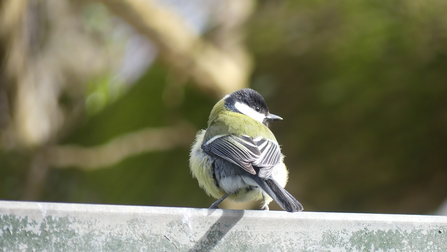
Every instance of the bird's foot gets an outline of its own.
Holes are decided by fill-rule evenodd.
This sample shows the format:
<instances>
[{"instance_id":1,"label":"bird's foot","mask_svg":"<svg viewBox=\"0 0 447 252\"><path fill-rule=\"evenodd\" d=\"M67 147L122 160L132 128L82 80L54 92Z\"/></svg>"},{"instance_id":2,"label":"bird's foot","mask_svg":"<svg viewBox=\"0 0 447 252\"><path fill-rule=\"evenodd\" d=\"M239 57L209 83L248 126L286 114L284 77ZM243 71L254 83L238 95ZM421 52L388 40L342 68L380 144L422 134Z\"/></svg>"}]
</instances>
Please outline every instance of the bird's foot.
<instances>
[{"instance_id":1,"label":"bird's foot","mask_svg":"<svg viewBox=\"0 0 447 252\"><path fill-rule=\"evenodd\" d=\"M261 208L262 210L269 211L268 202L266 202L266 199L264 193L262 196L263 200L263 204Z\"/></svg>"},{"instance_id":2,"label":"bird's foot","mask_svg":"<svg viewBox=\"0 0 447 252\"><path fill-rule=\"evenodd\" d=\"M211 209L219 209L219 206L218 206L220 202L215 202L208 208Z\"/></svg>"},{"instance_id":3,"label":"bird's foot","mask_svg":"<svg viewBox=\"0 0 447 252\"><path fill-rule=\"evenodd\" d=\"M219 209L218 205L226 198L231 194L228 193L226 194L211 205L209 209Z\"/></svg>"},{"instance_id":4,"label":"bird's foot","mask_svg":"<svg viewBox=\"0 0 447 252\"><path fill-rule=\"evenodd\" d=\"M261 209L262 210L269 211L269 209L268 204L267 206L266 204L262 206Z\"/></svg>"}]
</instances>

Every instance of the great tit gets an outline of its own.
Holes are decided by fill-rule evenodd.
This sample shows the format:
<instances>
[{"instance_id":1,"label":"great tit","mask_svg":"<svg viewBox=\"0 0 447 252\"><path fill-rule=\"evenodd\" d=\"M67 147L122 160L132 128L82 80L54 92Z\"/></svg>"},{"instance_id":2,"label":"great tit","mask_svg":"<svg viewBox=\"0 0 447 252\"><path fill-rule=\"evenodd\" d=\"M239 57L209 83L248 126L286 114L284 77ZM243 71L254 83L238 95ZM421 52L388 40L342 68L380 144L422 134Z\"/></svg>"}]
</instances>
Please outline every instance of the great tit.
<instances>
[{"instance_id":1,"label":"great tit","mask_svg":"<svg viewBox=\"0 0 447 252\"><path fill-rule=\"evenodd\" d=\"M257 91L246 88L227 95L215 104L210 114L207 129L199 131L191 149L190 160L190 167L193 177L197 178L200 186L210 195L218 199L209 208L216 208L226 198L236 202L241 202L253 200L263 200L262 209L269 210L268 204L274 199L280 207L289 212L303 211L303 206L291 194L284 189L288 179L288 171L283 161L284 157L281 152L280 147L275 137L268 127L270 121L283 120L278 116L270 113L264 99Z\"/></svg>"}]
</instances>

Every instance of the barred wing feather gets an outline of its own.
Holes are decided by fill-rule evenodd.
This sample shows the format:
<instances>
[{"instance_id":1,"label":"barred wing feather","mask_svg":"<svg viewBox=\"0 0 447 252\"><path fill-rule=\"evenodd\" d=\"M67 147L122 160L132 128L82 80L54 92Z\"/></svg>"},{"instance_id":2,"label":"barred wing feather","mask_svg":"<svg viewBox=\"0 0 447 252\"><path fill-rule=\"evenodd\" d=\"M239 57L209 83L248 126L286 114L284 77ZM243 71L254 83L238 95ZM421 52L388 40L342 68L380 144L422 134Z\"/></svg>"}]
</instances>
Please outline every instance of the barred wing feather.
<instances>
[{"instance_id":1,"label":"barred wing feather","mask_svg":"<svg viewBox=\"0 0 447 252\"><path fill-rule=\"evenodd\" d=\"M257 174L253 166L260 168L259 171L258 176L262 178L266 178L270 176L276 164L280 163L281 157L281 153L278 144L270 140L262 138L256 138L254 139L248 136L242 136L227 135L223 136L218 136L211 139L204 145L204 150L222 158L239 166L248 172L254 175Z\"/></svg>"}]
</instances>

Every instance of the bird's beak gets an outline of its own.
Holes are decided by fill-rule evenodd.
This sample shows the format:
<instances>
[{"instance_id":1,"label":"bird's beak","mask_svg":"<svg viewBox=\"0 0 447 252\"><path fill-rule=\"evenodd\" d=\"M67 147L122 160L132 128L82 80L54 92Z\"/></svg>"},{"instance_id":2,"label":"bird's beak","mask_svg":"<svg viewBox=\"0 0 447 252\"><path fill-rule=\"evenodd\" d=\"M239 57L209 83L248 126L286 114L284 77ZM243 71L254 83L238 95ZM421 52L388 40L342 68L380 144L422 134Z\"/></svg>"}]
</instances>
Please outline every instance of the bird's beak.
<instances>
[{"instance_id":1,"label":"bird's beak","mask_svg":"<svg viewBox=\"0 0 447 252\"><path fill-rule=\"evenodd\" d=\"M274 114L269 113L266 117L267 120L270 121L274 121L283 120L283 118Z\"/></svg>"}]
</instances>

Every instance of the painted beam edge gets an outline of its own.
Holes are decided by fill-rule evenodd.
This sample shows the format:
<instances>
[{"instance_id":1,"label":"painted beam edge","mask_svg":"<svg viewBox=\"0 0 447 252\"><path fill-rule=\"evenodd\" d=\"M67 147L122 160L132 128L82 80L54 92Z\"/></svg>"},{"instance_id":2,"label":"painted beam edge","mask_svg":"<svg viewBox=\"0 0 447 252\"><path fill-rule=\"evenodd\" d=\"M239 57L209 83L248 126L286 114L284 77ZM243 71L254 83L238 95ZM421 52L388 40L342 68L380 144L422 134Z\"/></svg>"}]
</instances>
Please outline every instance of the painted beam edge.
<instances>
[{"instance_id":1,"label":"painted beam edge","mask_svg":"<svg viewBox=\"0 0 447 252\"><path fill-rule=\"evenodd\" d=\"M340 213L311 212L291 213L280 211L234 210L216 210L174 207L134 206L4 201L0 201L0 251L366 251L447 251L447 216Z\"/></svg>"}]
</instances>

